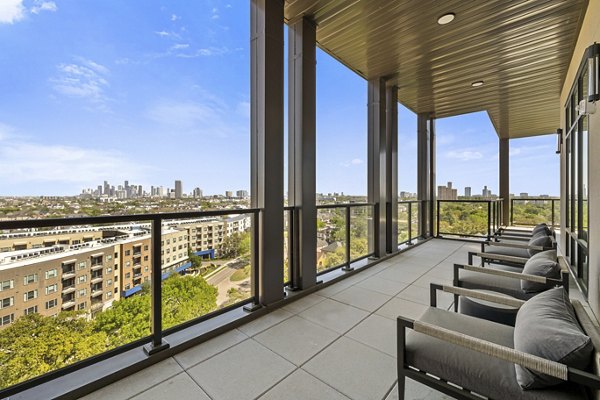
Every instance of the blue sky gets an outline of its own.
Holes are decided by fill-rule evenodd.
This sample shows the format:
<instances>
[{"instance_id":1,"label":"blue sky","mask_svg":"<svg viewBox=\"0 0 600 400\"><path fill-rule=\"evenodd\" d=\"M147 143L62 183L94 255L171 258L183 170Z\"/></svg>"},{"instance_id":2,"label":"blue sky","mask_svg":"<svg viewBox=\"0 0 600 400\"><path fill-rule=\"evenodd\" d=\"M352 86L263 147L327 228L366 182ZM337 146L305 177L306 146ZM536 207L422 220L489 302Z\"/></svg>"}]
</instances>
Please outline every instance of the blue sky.
<instances>
[{"instance_id":1,"label":"blue sky","mask_svg":"<svg viewBox=\"0 0 600 400\"><path fill-rule=\"evenodd\" d=\"M72 195L107 180L116 185L127 179L133 184L173 186L174 179L182 179L186 193L198 185L208 194L249 188L249 4L239 0L170 1L66 0L0 0L0 136L0 195ZM317 191L366 194L367 83L320 50L317 55ZM485 183L497 192L497 139L486 113L437 120L438 144L438 183L452 180L460 192L468 185L477 193ZM558 157L553 154L554 137L517 140L511 144L511 192L558 194ZM400 190L416 190L416 116L401 107L399 118ZM527 178L528 167L546 164L551 172L530 183Z\"/></svg>"}]
</instances>

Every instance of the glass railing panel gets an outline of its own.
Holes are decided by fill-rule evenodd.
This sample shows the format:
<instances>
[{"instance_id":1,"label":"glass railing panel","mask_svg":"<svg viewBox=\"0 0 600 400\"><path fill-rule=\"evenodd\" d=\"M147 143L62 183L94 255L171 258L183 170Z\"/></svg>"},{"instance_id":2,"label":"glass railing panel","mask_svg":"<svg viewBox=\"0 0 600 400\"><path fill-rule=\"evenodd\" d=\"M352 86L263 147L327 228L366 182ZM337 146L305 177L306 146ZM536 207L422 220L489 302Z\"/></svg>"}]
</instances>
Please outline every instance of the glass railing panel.
<instances>
[{"instance_id":1,"label":"glass railing panel","mask_svg":"<svg viewBox=\"0 0 600 400\"><path fill-rule=\"evenodd\" d=\"M351 261L368 256L370 252L369 247L369 225L373 218L373 206L358 206L349 208L350 216L350 257Z\"/></svg>"},{"instance_id":2,"label":"glass railing panel","mask_svg":"<svg viewBox=\"0 0 600 400\"><path fill-rule=\"evenodd\" d=\"M488 201L449 201L439 200L438 205L439 214L438 216L439 230L438 235L475 236L487 236L492 219L491 215L488 215Z\"/></svg>"},{"instance_id":3,"label":"glass railing panel","mask_svg":"<svg viewBox=\"0 0 600 400\"><path fill-rule=\"evenodd\" d=\"M334 267L340 266L346 262L346 232L345 209L343 206L332 208L317 208L317 272L321 272Z\"/></svg>"},{"instance_id":4,"label":"glass railing panel","mask_svg":"<svg viewBox=\"0 0 600 400\"><path fill-rule=\"evenodd\" d=\"M408 202L399 202L397 206L398 208L398 218L397 222L398 230L398 244L408 242L409 238L409 207L410 207Z\"/></svg>"},{"instance_id":5,"label":"glass railing panel","mask_svg":"<svg viewBox=\"0 0 600 400\"><path fill-rule=\"evenodd\" d=\"M3 243L9 243L0 254L0 273L2 306L0 310L1 325L0 330L0 388L5 388L56 370L124 345L146 338L150 335L150 305L149 282L152 278L151 238L152 230L148 221L133 221L126 224L110 224L11 230L1 231ZM139 249L134 257L134 245ZM14 246L25 247L15 251ZM134 263L136 256L142 259Z\"/></svg>"},{"instance_id":6,"label":"glass railing panel","mask_svg":"<svg viewBox=\"0 0 600 400\"><path fill-rule=\"evenodd\" d=\"M532 198L528 199L512 199L512 225L531 226L541 223L547 223L548 225L552 225L553 221L558 224L560 220L560 215L556 216L556 210L560 208L555 205L553 217L553 199L537 198ZM555 201L556 204L559 201Z\"/></svg>"},{"instance_id":7,"label":"glass railing panel","mask_svg":"<svg viewBox=\"0 0 600 400\"><path fill-rule=\"evenodd\" d=\"M421 227L421 211L425 209L421 207L423 203L422 201L412 201L411 210L411 215L409 216L410 220L411 228L411 234L410 238L411 240L420 236L422 236Z\"/></svg>"}]
</instances>

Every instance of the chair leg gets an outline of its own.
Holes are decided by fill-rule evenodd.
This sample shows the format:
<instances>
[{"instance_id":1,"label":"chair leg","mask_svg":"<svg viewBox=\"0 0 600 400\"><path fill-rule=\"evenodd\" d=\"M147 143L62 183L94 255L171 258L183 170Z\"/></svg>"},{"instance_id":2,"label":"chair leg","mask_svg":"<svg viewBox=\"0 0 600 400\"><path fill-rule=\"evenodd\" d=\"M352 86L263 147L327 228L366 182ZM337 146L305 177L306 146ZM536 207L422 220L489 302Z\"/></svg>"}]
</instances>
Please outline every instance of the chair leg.
<instances>
[{"instance_id":1,"label":"chair leg","mask_svg":"<svg viewBox=\"0 0 600 400\"><path fill-rule=\"evenodd\" d=\"M403 376L400 376L398 382L398 399L400 400L404 400L405 398L405 382L406 378L403 374Z\"/></svg>"}]
</instances>

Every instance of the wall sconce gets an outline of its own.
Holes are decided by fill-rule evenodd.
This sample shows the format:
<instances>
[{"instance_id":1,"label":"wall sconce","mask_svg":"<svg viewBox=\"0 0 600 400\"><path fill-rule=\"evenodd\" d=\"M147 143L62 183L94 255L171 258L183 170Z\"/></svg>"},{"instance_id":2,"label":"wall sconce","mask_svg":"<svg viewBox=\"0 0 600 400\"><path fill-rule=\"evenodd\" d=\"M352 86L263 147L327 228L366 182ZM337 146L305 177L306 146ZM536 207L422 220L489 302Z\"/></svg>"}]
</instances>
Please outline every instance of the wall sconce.
<instances>
[{"instance_id":1,"label":"wall sconce","mask_svg":"<svg viewBox=\"0 0 600 400\"><path fill-rule=\"evenodd\" d=\"M560 128L558 128L556 132L557 136L557 145L556 154L560 154L561 152L563 140L563 130Z\"/></svg>"},{"instance_id":2,"label":"wall sconce","mask_svg":"<svg viewBox=\"0 0 600 400\"><path fill-rule=\"evenodd\" d=\"M587 49L588 68L588 102L594 102L600 100L600 44L595 43Z\"/></svg>"}]
</instances>

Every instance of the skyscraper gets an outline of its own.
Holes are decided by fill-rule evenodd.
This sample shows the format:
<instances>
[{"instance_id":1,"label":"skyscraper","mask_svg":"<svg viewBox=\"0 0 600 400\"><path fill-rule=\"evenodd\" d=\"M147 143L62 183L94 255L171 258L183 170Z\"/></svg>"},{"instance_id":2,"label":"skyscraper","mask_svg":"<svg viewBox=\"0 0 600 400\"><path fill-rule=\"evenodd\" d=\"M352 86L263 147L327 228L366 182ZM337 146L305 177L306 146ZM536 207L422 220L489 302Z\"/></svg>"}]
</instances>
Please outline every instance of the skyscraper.
<instances>
[{"instance_id":1,"label":"skyscraper","mask_svg":"<svg viewBox=\"0 0 600 400\"><path fill-rule=\"evenodd\" d=\"M466 197L471 197L472 188L470 187L465 187L465 192L464 190L465 196Z\"/></svg>"},{"instance_id":2,"label":"skyscraper","mask_svg":"<svg viewBox=\"0 0 600 400\"><path fill-rule=\"evenodd\" d=\"M183 191L182 187L182 183L181 180L175 180L175 198L182 198Z\"/></svg>"}]
</instances>

